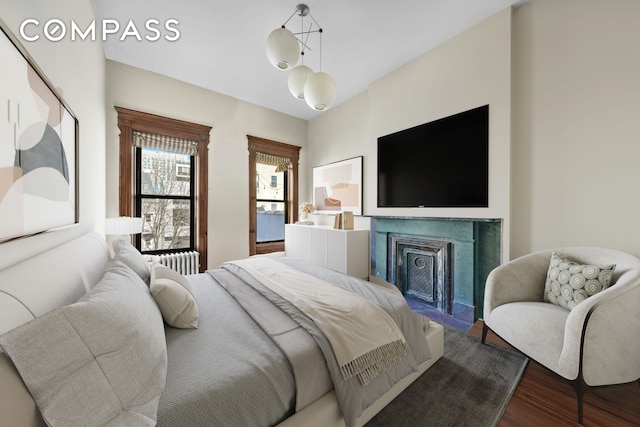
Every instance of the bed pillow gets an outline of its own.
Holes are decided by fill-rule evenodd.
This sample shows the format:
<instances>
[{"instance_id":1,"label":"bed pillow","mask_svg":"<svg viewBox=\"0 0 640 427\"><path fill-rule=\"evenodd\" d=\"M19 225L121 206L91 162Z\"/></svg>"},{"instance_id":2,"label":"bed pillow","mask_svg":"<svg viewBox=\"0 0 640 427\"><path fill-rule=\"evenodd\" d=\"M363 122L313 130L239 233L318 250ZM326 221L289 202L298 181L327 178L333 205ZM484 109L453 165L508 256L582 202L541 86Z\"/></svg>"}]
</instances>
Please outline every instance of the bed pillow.
<instances>
[{"instance_id":1,"label":"bed pillow","mask_svg":"<svg viewBox=\"0 0 640 427\"><path fill-rule=\"evenodd\" d=\"M46 425L42 419L34 401L22 380L19 373L8 356L0 348L0 397L0 414L2 414L2 425L11 426L41 426Z\"/></svg>"},{"instance_id":2,"label":"bed pillow","mask_svg":"<svg viewBox=\"0 0 640 427\"><path fill-rule=\"evenodd\" d=\"M0 336L0 344L12 360L49 426L92 425L120 426L124 425L151 426L156 424L158 403L165 384L167 364L167 354L162 317L146 286L136 274L121 262L114 262L97 285L76 303L56 309Z\"/></svg>"},{"instance_id":3,"label":"bed pillow","mask_svg":"<svg viewBox=\"0 0 640 427\"><path fill-rule=\"evenodd\" d=\"M151 271L150 288L151 293L159 308L166 323L177 328L198 328L199 314L198 307L192 292L191 286L185 277L176 271L158 263L152 265Z\"/></svg>"},{"instance_id":4,"label":"bed pillow","mask_svg":"<svg viewBox=\"0 0 640 427\"><path fill-rule=\"evenodd\" d=\"M562 257L553 252L551 258L546 280L544 298L545 300L565 308L571 310L578 304L587 298L607 288L610 284L613 273L616 265L583 265Z\"/></svg>"},{"instance_id":5,"label":"bed pillow","mask_svg":"<svg viewBox=\"0 0 640 427\"><path fill-rule=\"evenodd\" d=\"M121 238L116 240L112 243L114 251L113 261L121 261L139 275L142 280L148 285L150 278L150 269L147 261L137 248L134 247L130 242L128 238Z\"/></svg>"}]
</instances>

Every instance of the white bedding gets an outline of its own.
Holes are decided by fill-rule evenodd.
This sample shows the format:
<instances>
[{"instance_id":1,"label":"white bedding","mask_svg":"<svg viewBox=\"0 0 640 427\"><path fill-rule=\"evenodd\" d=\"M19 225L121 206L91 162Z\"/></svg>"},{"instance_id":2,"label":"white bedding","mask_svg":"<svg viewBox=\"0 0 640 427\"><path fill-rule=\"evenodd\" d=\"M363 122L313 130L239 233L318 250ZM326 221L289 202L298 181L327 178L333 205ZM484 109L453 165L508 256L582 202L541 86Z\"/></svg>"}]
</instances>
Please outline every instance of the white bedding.
<instances>
[{"instance_id":1,"label":"white bedding","mask_svg":"<svg viewBox=\"0 0 640 427\"><path fill-rule=\"evenodd\" d=\"M405 337L393 318L377 304L353 292L343 289L317 277L288 266L274 259L266 257L257 257L229 262L245 271L269 289L282 297L311 319L328 339L344 379L356 376L363 385L367 385L387 368L410 353Z\"/></svg>"},{"instance_id":2,"label":"white bedding","mask_svg":"<svg viewBox=\"0 0 640 427\"><path fill-rule=\"evenodd\" d=\"M60 306L74 302L99 281L103 274L108 258L108 250L103 238L95 233L89 233L64 245L0 272L0 334ZM27 426L42 425L37 409L8 358L0 353L0 425ZM281 426L321 426L344 425L333 390L301 411L282 422ZM443 331L440 326L432 322L427 334L433 358L420 364L421 371L410 375L405 378L366 410L356 423L361 426L411 382L425 369L432 365L442 354Z\"/></svg>"}]
</instances>

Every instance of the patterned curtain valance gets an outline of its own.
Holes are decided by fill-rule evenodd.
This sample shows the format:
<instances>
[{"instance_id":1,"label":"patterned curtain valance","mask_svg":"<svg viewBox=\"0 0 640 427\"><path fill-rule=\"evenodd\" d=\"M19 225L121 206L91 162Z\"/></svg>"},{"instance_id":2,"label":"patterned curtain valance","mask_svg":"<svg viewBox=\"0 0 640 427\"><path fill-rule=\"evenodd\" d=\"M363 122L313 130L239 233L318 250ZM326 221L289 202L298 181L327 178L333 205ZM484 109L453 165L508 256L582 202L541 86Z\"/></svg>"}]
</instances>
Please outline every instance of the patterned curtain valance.
<instances>
[{"instance_id":1,"label":"patterned curtain valance","mask_svg":"<svg viewBox=\"0 0 640 427\"><path fill-rule=\"evenodd\" d=\"M259 152L256 152L256 163L267 164L267 165L276 166L276 172L282 172L287 171L291 162L290 158Z\"/></svg>"},{"instance_id":2,"label":"patterned curtain valance","mask_svg":"<svg viewBox=\"0 0 640 427\"><path fill-rule=\"evenodd\" d=\"M143 132L133 131L133 142L135 147L156 149L194 156L198 154L198 142L196 141L183 139L162 135Z\"/></svg>"}]
</instances>

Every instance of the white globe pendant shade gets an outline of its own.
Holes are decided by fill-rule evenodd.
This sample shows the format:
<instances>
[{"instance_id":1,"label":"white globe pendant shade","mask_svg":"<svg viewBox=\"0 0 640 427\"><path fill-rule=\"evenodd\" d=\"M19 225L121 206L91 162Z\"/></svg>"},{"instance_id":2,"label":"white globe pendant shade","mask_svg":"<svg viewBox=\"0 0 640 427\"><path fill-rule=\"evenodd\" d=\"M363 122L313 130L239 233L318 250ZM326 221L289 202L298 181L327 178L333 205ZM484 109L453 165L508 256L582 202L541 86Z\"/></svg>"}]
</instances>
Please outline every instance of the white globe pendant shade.
<instances>
[{"instance_id":1,"label":"white globe pendant shade","mask_svg":"<svg viewBox=\"0 0 640 427\"><path fill-rule=\"evenodd\" d=\"M336 98L336 84L332 77L326 73L322 72L317 72L308 77L304 87L304 96L307 103L311 108L317 111L321 111L327 109L332 105Z\"/></svg>"},{"instance_id":2,"label":"white globe pendant shade","mask_svg":"<svg viewBox=\"0 0 640 427\"><path fill-rule=\"evenodd\" d=\"M267 39L266 48L267 57L272 65L281 70L285 70L293 66L298 61L299 55L299 50L298 41L291 31L290 31L285 28L278 28L271 32Z\"/></svg>"},{"instance_id":3,"label":"white globe pendant shade","mask_svg":"<svg viewBox=\"0 0 640 427\"><path fill-rule=\"evenodd\" d=\"M304 90L305 84L309 76L313 75L313 70L308 67L303 65L299 65L294 68L291 72L288 78L288 87L292 95L296 98L301 99L301 100L305 98L304 94Z\"/></svg>"}]
</instances>

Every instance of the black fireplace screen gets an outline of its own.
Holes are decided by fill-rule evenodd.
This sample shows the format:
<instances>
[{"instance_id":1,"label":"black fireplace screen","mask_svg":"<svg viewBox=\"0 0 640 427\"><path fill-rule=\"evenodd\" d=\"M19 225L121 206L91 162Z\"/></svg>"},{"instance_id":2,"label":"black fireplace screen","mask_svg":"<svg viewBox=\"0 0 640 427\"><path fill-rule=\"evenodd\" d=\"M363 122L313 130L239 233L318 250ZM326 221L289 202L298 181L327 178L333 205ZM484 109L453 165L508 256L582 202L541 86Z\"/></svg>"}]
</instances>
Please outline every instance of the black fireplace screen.
<instances>
[{"instance_id":1,"label":"black fireplace screen","mask_svg":"<svg viewBox=\"0 0 640 427\"><path fill-rule=\"evenodd\" d=\"M435 308L444 313L451 314L452 310L453 283L452 276L452 254L453 246L451 242L426 238L418 236L402 235L389 235L389 263L391 276L390 281L396 285L406 297L415 298Z\"/></svg>"}]
</instances>

